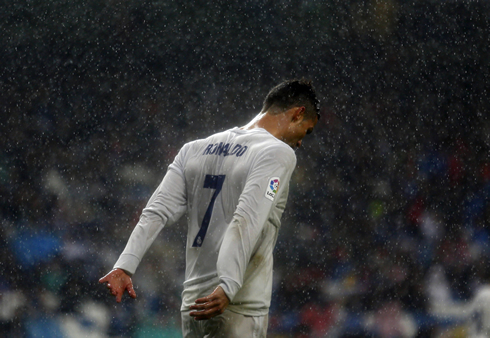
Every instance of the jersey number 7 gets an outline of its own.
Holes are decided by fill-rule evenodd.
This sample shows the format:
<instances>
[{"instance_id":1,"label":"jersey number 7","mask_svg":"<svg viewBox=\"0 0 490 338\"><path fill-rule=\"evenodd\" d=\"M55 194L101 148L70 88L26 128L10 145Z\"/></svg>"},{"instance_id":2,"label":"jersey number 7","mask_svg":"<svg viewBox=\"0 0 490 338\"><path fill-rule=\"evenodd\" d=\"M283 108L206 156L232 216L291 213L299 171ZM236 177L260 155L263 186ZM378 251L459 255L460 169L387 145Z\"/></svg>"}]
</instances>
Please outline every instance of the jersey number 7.
<instances>
[{"instance_id":1,"label":"jersey number 7","mask_svg":"<svg viewBox=\"0 0 490 338\"><path fill-rule=\"evenodd\" d=\"M192 247L201 247L208 229L209 224L213 210L214 204L216 199L222 188L226 175L206 175L205 178L203 188L216 189L212 197L205 214L199 231L194 240Z\"/></svg>"}]
</instances>

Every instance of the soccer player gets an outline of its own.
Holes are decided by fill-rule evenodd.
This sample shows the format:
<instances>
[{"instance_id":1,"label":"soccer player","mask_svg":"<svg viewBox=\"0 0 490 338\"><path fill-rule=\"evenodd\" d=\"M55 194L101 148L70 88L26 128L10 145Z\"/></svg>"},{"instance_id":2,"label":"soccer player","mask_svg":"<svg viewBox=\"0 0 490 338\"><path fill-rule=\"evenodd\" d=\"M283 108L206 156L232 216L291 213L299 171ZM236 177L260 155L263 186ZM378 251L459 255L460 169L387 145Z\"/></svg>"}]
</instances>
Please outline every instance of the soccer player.
<instances>
[{"instance_id":1,"label":"soccer player","mask_svg":"<svg viewBox=\"0 0 490 338\"><path fill-rule=\"evenodd\" d=\"M311 133L319 118L319 103L311 83L305 80L288 80L274 87L265 98L261 112L246 125L240 128L236 127L184 145L169 168L160 185L152 195L113 270L99 280L106 284L119 303L126 289L131 297L136 297L130 276L134 273L143 256L163 227L172 224L187 212L188 218L186 253L186 268L181 310L183 336L191 337L266 337L272 287L273 251L280 226L280 219L286 205L290 178L296 164L296 157L293 149L299 148L305 135Z\"/></svg>"}]
</instances>

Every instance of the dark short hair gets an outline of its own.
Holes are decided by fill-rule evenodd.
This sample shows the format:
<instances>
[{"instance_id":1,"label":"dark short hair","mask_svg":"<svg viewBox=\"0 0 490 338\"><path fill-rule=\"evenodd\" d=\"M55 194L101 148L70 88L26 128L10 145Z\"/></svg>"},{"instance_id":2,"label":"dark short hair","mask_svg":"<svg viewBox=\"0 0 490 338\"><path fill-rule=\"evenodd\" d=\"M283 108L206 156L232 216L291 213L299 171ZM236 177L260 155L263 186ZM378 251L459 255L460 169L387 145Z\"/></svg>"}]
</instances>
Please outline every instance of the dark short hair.
<instances>
[{"instance_id":1,"label":"dark short hair","mask_svg":"<svg viewBox=\"0 0 490 338\"><path fill-rule=\"evenodd\" d=\"M317 99L315 91L311 83L311 81L303 79L294 79L282 82L270 90L263 103L262 112L268 111L271 108L278 108L278 112L283 112L291 108L299 106L305 106L306 110L305 115L306 118L314 118L315 116L320 117L319 112L319 100Z\"/></svg>"}]
</instances>

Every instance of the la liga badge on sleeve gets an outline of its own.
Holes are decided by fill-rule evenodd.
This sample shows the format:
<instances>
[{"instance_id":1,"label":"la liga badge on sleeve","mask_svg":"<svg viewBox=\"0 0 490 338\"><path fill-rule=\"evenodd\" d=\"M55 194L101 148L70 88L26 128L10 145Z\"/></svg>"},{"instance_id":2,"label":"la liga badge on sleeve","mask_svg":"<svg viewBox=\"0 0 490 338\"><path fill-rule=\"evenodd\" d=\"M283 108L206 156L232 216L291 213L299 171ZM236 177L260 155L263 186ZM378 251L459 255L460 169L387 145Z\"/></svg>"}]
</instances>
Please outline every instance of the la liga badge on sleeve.
<instances>
[{"instance_id":1,"label":"la liga badge on sleeve","mask_svg":"<svg viewBox=\"0 0 490 338\"><path fill-rule=\"evenodd\" d=\"M278 177L273 177L268 180L268 183L265 194L265 197L272 201L273 201L278 191L280 183L280 178Z\"/></svg>"}]
</instances>

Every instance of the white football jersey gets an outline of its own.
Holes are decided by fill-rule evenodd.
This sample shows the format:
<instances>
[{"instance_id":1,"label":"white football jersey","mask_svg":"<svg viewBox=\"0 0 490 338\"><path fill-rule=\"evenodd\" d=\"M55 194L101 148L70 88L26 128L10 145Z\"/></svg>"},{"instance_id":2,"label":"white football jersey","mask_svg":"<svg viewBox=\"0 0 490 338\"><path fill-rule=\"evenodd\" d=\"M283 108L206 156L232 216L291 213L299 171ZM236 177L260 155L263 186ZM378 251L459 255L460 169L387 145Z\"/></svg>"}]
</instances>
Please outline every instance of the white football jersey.
<instances>
[{"instance_id":1,"label":"white football jersey","mask_svg":"<svg viewBox=\"0 0 490 338\"><path fill-rule=\"evenodd\" d=\"M186 256L186 269L182 305L182 310L188 310L196 299L208 295L220 284L231 301L229 307L231 311L247 315L267 315L270 304L272 284L272 255L280 225L280 219L286 204L290 178L296 164L296 157L292 148L261 128L246 130L234 128L184 145L169 168L163 180L150 199L124 250L114 267L123 269L133 274L145 253L163 227L172 224L187 211L188 221Z\"/></svg>"}]
</instances>

